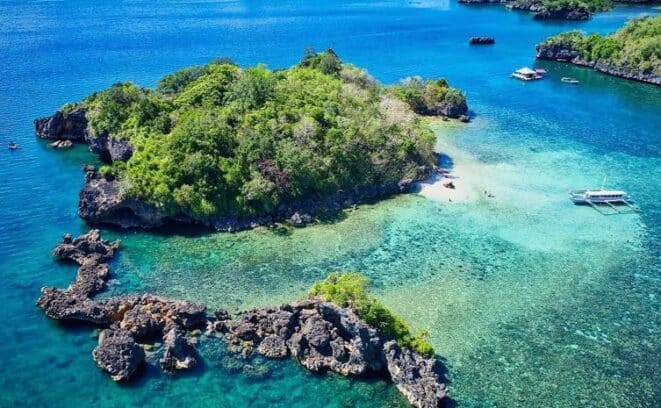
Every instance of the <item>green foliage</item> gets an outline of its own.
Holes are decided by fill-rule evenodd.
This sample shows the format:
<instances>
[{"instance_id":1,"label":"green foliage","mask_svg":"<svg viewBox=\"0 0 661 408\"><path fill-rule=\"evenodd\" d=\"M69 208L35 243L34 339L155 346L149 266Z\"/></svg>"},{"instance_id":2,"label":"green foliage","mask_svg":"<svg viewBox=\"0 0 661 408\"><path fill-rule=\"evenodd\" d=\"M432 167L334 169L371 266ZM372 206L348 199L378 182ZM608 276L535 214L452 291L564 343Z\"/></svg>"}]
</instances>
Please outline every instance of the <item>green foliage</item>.
<instances>
[{"instance_id":1,"label":"green foliage","mask_svg":"<svg viewBox=\"0 0 661 408\"><path fill-rule=\"evenodd\" d=\"M342 69L342 63L337 55L331 48L321 53L315 53L313 49L307 49L302 60L298 66L312 68L320 71L325 74L330 75L337 76Z\"/></svg>"},{"instance_id":2,"label":"green foliage","mask_svg":"<svg viewBox=\"0 0 661 408\"><path fill-rule=\"evenodd\" d=\"M318 296L327 301L332 302L342 307L349 307L368 324L379 329L384 333L395 339L400 346L412 349L424 356L432 356L434 351L429 338L429 333L425 330L421 330L413 335L408 324L399 316L394 313L375 298L367 293L369 281L364 275L355 272L343 273L333 272L325 280L315 283L309 293L313 296Z\"/></svg>"},{"instance_id":3,"label":"green foliage","mask_svg":"<svg viewBox=\"0 0 661 408\"><path fill-rule=\"evenodd\" d=\"M661 75L661 16L630 20L622 29L615 33L605 37L598 34L585 35L577 30L557 35L546 40L542 45L549 46L557 45L577 51L583 59L590 61L601 61L608 64L614 64L621 67L629 67L645 72L650 72L656 75Z\"/></svg>"},{"instance_id":4,"label":"green foliage","mask_svg":"<svg viewBox=\"0 0 661 408\"><path fill-rule=\"evenodd\" d=\"M319 54L308 52L300 64L286 70L272 71L263 66L242 69L227 60L217 60L203 67L187 68L164 77L155 90L144 89L130 83L118 83L106 90L92 94L81 103L86 108L90 133L131 140L135 153L125 164L112 166L109 170L123 183L125 194L145 200L170 214L182 213L201 218L228 216L241 217L269 212L282 205L306 198L322 198L337 192L419 177L419 167L434 164L433 147L435 138L428 126L403 104L395 105L390 90L379 85L366 71L342 63L332 49ZM463 95L440 80L422 84L423 98L465 102Z\"/></svg>"},{"instance_id":5,"label":"green foliage","mask_svg":"<svg viewBox=\"0 0 661 408\"><path fill-rule=\"evenodd\" d=\"M542 3L547 10L554 11L566 9L573 10L585 10L590 12L594 12L611 10L613 7L613 2L610 0L544 0Z\"/></svg>"},{"instance_id":6,"label":"green foliage","mask_svg":"<svg viewBox=\"0 0 661 408\"><path fill-rule=\"evenodd\" d=\"M421 114L439 114L439 107L449 105L466 106L466 100L464 95L458 90L449 86L448 82L443 78L432 80L423 81L420 77L410 77L405 79L399 84L392 87L392 92L395 97L407 103L414 112Z\"/></svg>"}]
</instances>

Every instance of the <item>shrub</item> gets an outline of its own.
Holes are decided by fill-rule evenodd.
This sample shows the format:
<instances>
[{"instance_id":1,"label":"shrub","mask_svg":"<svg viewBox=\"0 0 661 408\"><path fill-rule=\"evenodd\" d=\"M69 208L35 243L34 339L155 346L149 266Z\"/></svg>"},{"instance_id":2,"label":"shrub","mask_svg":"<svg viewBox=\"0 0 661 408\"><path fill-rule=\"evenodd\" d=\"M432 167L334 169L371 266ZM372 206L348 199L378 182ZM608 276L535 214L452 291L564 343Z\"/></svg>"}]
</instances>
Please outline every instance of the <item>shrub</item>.
<instances>
[{"instance_id":1,"label":"shrub","mask_svg":"<svg viewBox=\"0 0 661 408\"><path fill-rule=\"evenodd\" d=\"M313 296L318 296L325 301L332 302L342 307L349 307L368 324L379 329L385 334L393 338L401 347L410 348L424 356L432 356L434 351L429 338L429 333L425 330L421 330L413 335L408 324L399 316L394 313L366 291L370 281L364 275L355 272L343 273L333 272L324 280L314 284L309 293Z\"/></svg>"}]
</instances>

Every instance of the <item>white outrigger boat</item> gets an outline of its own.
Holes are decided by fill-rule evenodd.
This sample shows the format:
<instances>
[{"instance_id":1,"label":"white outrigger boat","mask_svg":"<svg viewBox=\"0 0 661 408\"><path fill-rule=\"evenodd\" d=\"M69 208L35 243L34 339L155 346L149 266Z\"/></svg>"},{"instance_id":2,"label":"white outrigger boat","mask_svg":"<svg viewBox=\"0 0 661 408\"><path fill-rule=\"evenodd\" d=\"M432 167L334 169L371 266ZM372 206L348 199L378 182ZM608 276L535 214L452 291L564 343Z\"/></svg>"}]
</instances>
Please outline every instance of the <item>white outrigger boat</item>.
<instances>
[{"instance_id":1,"label":"white outrigger boat","mask_svg":"<svg viewBox=\"0 0 661 408\"><path fill-rule=\"evenodd\" d=\"M546 71L544 70L533 70L527 67L522 67L511 74L511 77L514 78L525 81L538 80L543 78Z\"/></svg>"},{"instance_id":2,"label":"white outrigger boat","mask_svg":"<svg viewBox=\"0 0 661 408\"><path fill-rule=\"evenodd\" d=\"M570 191L570 200L578 205L586 204L591 206L604 215L610 215L636 212L639 210L628 202L628 195L625 191L617 190L591 189L584 190L578 190ZM614 212L603 212L598 206L599 204L606 205L616 211ZM624 205L628 207L628 209L623 211L618 208L619 205Z\"/></svg>"}]
</instances>

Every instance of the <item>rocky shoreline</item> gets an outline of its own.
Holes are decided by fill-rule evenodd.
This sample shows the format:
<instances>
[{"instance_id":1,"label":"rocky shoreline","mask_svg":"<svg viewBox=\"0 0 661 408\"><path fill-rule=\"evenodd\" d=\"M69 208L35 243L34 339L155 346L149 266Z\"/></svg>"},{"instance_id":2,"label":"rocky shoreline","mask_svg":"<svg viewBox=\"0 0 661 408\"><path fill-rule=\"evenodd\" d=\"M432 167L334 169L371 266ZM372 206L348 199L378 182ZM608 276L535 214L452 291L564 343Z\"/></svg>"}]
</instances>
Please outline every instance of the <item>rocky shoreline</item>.
<instances>
[{"instance_id":1,"label":"rocky shoreline","mask_svg":"<svg viewBox=\"0 0 661 408\"><path fill-rule=\"evenodd\" d=\"M621 67L611 63L607 63L601 60L591 61L583 59L578 51L566 44L557 43L551 44L540 43L536 47L536 58L541 59L573 64L579 66L591 68L606 74L617 77L657 85L661 85L661 77L651 72L644 72L634 68L626 67Z\"/></svg>"},{"instance_id":2,"label":"rocky shoreline","mask_svg":"<svg viewBox=\"0 0 661 408\"><path fill-rule=\"evenodd\" d=\"M423 408L443 406L448 391L442 380L440 363L434 358L426 358L409 349L402 348L393 340L362 320L351 310L314 297L276 307L255 308L233 317L222 308L209 317L205 306L186 301L170 299L150 294L117 296L97 300L92 297L103 290L110 273L108 263L119 249L119 241L109 242L102 239L98 230L94 230L75 239L67 234L52 252L57 259L77 263L79 267L75 281L66 289L43 287L37 304L47 316L59 321L74 321L90 323L102 327L97 346L92 353L95 363L116 381L130 380L146 361L145 349L151 349L150 343L156 337L161 337L162 356L159 360L160 367L168 373L195 367L199 357L189 336L196 330L206 330L206 336L216 336L227 341L229 350L245 358L258 354L268 358L282 358L291 357L313 372L331 371L344 375L386 375L413 406Z\"/></svg>"},{"instance_id":3,"label":"rocky shoreline","mask_svg":"<svg viewBox=\"0 0 661 408\"><path fill-rule=\"evenodd\" d=\"M268 213L262 213L243 218L234 216L211 218L202 218L185 213L171 214L138 198L126 198L122 193L120 180L100 175L93 166L84 166L85 183L79 194L78 212L81 217L92 224L117 226L123 228L154 228L173 223L195 224L228 232L254 228L260 226L269 226L279 221L287 221L296 227L302 227L315 221L313 217L328 212L334 212L365 202L413 191L416 182L429 178L433 169L427 165L418 168L417 177L345 191L340 191L328 197L320 197L284 203ZM57 111L54 115L35 120L35 131L40 138L50 140L67 140L78 143L86 143L92 152L97 153L104 162L127 161L132 155L133 149L129 141L115 139L107 135L93 135L88 129L84 108L68 111Z\"/></svg>"}]
</instances>

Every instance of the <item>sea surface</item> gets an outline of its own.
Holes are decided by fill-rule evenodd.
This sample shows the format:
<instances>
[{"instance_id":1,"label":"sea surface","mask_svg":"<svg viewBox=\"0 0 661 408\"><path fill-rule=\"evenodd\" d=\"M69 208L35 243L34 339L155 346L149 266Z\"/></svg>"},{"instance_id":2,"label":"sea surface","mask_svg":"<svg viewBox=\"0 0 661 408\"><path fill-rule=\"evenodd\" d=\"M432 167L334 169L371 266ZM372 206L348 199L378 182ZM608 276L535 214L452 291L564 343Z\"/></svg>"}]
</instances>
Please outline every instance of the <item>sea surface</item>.
<instances>
[{"instance_id":1,"label":"sea surface","mask_svg":"<svg viewBox=\"0 0 661 408\"><path fill-rule=\"evenodd\" d=\"M90 230L76 215L77 193L83 182L81 165L96 160L83 146L59 153L34 137L33 118L51 114L63 104L125 79L150 87L165 73L227 55L243 66L262 62L275 69L296 64L306 47L333 47L344 60L368 69L381 83L393 83L406 76L443 77L466 92L474 121L468 125L437 124L438 148L456 170L456 183L478 192L471 200L451 201L414 193L364 206L307 229L256 230L233 234L178 230L155 233L104 230L105 236L122 239L123 248L113 265L112 294L145 291L201 302L235 311L258 305L276 304L304 296L309 285L334 270L360 270L372 279L374 294L418 328L428 328L445 367L452 401L460 407L654 407L660 406L661 317L661 88L613 78L585 69L534 60L534 45L549 35L571 29L611 33L632 17L660 12L650 7L618 7L587 22L535 22L529 14L509 11L500 6L468 7L452 1L145 1L141 0L49 1L0 0L0 406L97 407L406 407L406 402L387 381L311 375L292 361L251 361L250 369L241 369L219 342L207 341L199 347L204 362L192 372L171 377L149 367L135 383L116 384L97 368L90 354L97 341L92 327L55 324L34 306L42 285L65 287L75 275L75 267L54 262L49 253L64 232L79 234ZM572 206L566 194L569 189L601 186L604 176L608 187L626 189L641 209L640 214L605 216L590 208ZM545 80L526 84L507 78L513 70L525 65L545 68L550 72ZM495 36L496 46L469 47L466 40L473 35ZM564 75L580 79L578 87L559 82ZM8 151L8 141L20 143L20 150Z\"/></svg>"}]
</instances>

